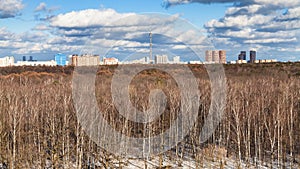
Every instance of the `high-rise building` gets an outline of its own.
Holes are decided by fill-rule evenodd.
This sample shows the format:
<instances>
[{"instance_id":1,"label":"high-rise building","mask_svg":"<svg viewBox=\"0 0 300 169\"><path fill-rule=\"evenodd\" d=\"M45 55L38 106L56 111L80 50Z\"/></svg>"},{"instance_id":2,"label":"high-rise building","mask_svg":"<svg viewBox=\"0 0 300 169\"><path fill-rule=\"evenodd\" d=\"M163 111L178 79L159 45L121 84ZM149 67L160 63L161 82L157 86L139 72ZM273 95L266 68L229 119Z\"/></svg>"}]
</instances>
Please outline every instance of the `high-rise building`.
<instances>
[{"instance_id":1,"label":"high-rise building","mask_svg":"<svg viewBox=\"0 0 300 169\"><path fill-rule=\"evenodd\" d=\"M73 54L69 59L69 64L73 66L77 66L78 64L78 55L77 54Z\"/></svg>"},{"instance_id":2,"label":"high-rise building","mask_svg":"<svg viewBox=\"0 0 300 169\"><path fill-rule=\"evenodd\" d=\"M212 55L212 51L211 50L207 50L205 53L205 61L208 62L212 62L213 58Z\"/></svg>"},{"instance_id":3,"label":"high-rise building","mask_svg":"<svg viewBox=\"0 0 300 169\"><path fill-rule=\"evenodd\" d=\"M7 56L3 58L0 58L0 67L13 66L14 64L14 57L12 56Z\"/></svg>"},{"instance_id":4,"label":"high-rise building","mask_svg":"<svg viewBox=\"0 0 300 169\"><path fill-rule=\"evenodd\" d=\"M250 63L255 63L256 57L256 51L251 50L250 53Z\"/></svg>"},{"instance_id":5,"label":"high-rise building","mask_svg":"<svg viewBox=\"0 0 300 169\"><path fill-rule=\"evenodd\" d=\"M55 60L57 64L57 65L64 66L66 65L67 56L63 54L59 53L55 55Z\"/></svg>"},{"instance_id":6,"label":"high-rise building","mask_svg":"<svg viewBox=\"0 0 300 169\"><path fill-rule=\"evenodd\" d=\"M150 60L149 56L145 56L144 61L144 62L148 64L150 61Z\"/></svg>"},{"instance_id":7,"label":"high-rise building","mask_svg":"<svg viewBox=\"0 0 300 169\"><path fill-rule=\"evenodd\" d=\"M218 50L214 50L213 52L212 50L212 61L215 63L219 63L220 62L219 51Z\"/></svg>"},{"instance_id":8,"label":"high-rise building","mask_svg":"<svg viewBox=\"0 0 300 169\"><path fill-rule=\"evenodd\" d=\"M241 51L238 57L238 60L246 60L246 51Z\"/></svg>"},{"instance_id":9,"label":"high-rise building","mask_svg":"<svg viewBox=\"0 0 300 169\"><path fill-rule=\"evenodd\" d=\"M209 63L211 62L216 63L224 63L225 65L226 61L226 51L224 50L217 50L211 51L213 50L207 50L205 53L205 61Z\"/></svg>"},{"instance_id":10,"label":"high-rise building","mask_svg":"<svg viewBox=\"0 0 300 169\"><path fill-rule=\"evenodd\" d=\"M168 56L166 55L156 55L155 58L155 64L164 64L168 63Z\"/></svg>"},{"instance_id":11,"label":"high-rise building","mask_svg":"<svg viewBox=\"0 0 300 169\"><path fill-rule=\"evenodd\" d=\"M71 60L71 65L76 66L95 66L100 64L100 57L97 55L82 55L80 56L76 55L72 55Z\"/></svg>"},{"instance_id":12,"label":"high-rise building","mask_svg":"<svg viewBox=\"0 0 300 169\"><path fill-rule=\"evenodd\" d=\"M219 63L226 64L226 51L224 50L220 50L219 53Z\"/></svg>"},{"instance_id":13,"label":"high-rise building","mask_svg":"<svg viewBox=\"0 0 300 169\"><path fill-rule=\"evenodd\" d=\"M30 56L29 59L29 61L33 61L33 56Z\"/></svg>"},{"instance_id":14,"label":"high-rise building","mask_svg":"<svg viewBox=\"0 0 300 169\"><path fill-rule=\"evenodd\" d=\"M173 63L180 63L180 56L174 56L173 59Z\"/></svg>"}]
</instances>

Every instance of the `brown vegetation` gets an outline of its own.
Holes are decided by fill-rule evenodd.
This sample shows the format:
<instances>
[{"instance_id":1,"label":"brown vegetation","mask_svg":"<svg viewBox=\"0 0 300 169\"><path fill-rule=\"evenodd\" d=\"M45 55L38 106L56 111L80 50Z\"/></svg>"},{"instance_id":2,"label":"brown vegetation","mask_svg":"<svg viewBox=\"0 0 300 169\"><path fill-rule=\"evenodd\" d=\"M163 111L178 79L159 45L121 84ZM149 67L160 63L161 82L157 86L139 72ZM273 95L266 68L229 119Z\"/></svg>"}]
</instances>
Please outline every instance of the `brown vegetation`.
<instances>
[{"instance_id":1,"label":"brown vegetation","mask_svg":"<svg viewBox=\"0 0 300 169\"><path fill-rule=\"evenodd\" d=\"M220 169L226 164L226 157L236 159L236 167L241 168L242 164L259 166L263 165L281 168L295 168L300 167L299 157L300 153L300 63L277 63L269 64L224 65L227 78L227 107L223 118L217 129L208 141L203 144L199 144L199 135L210 106L210 83L204 67L200 65L190 65L191 70L198 79L201 96L197 123L185 139L169 152L160 155L161 167L164 159L171 152L175 153L178 164L187 155L195 159L198 168L203 167L203 160L207 159L220 162ZM77 119L72 100L71 84L73 67L11 67L0 69L0 164L6 165L10 168L80 168L97 167L94 163L98 163L100 168L115 168L115 159L123 160L105 151L86 136ZM130 87L130 99L139 110L144 110L148 108L148 99L150 90L159 88L165 92L168 99L166 110L156 121L148 124L141 124L128 121L123 117L119 116L112 102L110 90L110 84L116 66L100 66L97 74L96 91L98 104L104 114L103 116L119 131L131 137L143 137L157 134L168 128L178 114L180 95L173 78L163 72L155 70L144 71L138 74L133 80Z\"/></svg>"}]
</instances>

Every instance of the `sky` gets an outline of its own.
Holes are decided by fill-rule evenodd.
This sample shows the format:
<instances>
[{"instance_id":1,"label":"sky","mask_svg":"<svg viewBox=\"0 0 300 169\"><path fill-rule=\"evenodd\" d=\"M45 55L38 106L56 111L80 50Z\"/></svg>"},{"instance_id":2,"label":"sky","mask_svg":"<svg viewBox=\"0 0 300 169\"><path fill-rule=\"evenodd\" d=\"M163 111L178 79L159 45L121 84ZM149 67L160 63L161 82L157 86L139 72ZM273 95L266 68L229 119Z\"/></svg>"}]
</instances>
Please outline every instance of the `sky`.
<instances>
[{"instance_id":1,"label":"sky","mask_svg":"<svg viewBox=\"0 0 300 169\"><path fill-rule=\"evenodd\" d=\"M132 59L139 57L149 56L149 32L152 32L153 54L166 54L170 56L180 55L183 60L202 60L206 49L221 49L227 51L227 60L236 60L240 51L246 51L249 59L249 50L256 50L258 59L276 59L280 61L300 61L300 1L292 0L176 0L147 0L143 1L129 0L76 0L70 1L48 0L0 0L0 57L13 55L18 60L25 56L31 55L38 60L46 60L53 59L56 53L75 54L99 54L100 56L115 57L121 60Z\"/></svg>"}]
</instances>

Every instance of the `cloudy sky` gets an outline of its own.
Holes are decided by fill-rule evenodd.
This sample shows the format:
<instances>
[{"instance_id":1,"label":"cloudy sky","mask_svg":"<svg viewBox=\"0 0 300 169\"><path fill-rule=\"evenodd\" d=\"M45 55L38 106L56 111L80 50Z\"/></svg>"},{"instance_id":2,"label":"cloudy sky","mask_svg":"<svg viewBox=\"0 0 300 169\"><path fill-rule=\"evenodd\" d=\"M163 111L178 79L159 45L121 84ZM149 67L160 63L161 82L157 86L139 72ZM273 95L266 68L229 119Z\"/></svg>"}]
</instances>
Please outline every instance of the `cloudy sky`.
<instances>
[{"instance_id":1,"label":"cloudy sky","mask_svg":"<svg viewBox=\"0 0 300 169\"><path fill-rule=\"evenodd\" d=\"M0 56L12 55L19 59L24 55L31 55L40 60L53 59L54 53L77 54L91 53L116 57L122 60L135 56L147 56L149 52L149 32L153 32L153 54L179 55L183 58L195 60L197 55L202 55L205 49L215 48L227 50L228 60L235 60L240 50L257 50L259 59L277 59L281 61L300 60L300 1L296 0L180 0L155 0L147 1L125 0L89 0L81 1L77 0L69 1L46 0L42 1L38 0L0 0Z\"/></svg>"}]
</instances>

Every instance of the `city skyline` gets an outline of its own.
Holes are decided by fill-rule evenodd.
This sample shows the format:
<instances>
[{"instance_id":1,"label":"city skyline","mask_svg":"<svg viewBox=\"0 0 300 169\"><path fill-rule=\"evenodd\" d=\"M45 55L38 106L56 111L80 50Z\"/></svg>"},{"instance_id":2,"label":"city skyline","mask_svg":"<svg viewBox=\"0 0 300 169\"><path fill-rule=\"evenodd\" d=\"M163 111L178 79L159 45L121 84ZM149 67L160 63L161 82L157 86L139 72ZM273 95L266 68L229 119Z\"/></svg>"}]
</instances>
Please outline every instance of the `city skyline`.
<instances>
[{"instance_id":1,"label":"city skyline","mask_svg":"<svg viewBox=\"0 0 300 169\"><path fill-rule=\"evenodd\" d=\"M47 60L43 61L34 59L33 56L29 56L28 60L26 55L22 57L22 61L18 60L15 60L14 56L0 57L0 67L23 66L70 66L68 65L77 66L86 66L107 65L130 64L229 64L262 63L274 63L279 61L276 59L257 59L257 52L251 49L247 58L247 51L241 51L236 60L227 60L226 50L206 50L205 53L205 60L191 60L187 61L181 60L181 56L169 56L164 54L162 55L155 55L153 59L150 59L151 54L148 56L143 57L139 59L124 60L120 61L115 57L110 57L102 56L94 54L80 54L82 55L74 54L68 56L62 53L55 54L51 60Z\"/></svg>"},{"instance_id":2,"label":"city skyline","mask_svg":"<svg viewBox=\"0 0 300 169\"><path fill-rule=\"evenodd\" d=\"M132 29L140 28L145 24L145 19L154 25L165 25L165 29L169 30L170 25L175 19L182 18L193 25L194 29L187 28L181 36L175 36L171 37L153 33L153 55L160 54L159 50L167 48L169 53L181 56L182 60L196 60L194 55L189 58L192 52L186 44L178 42L175 38L188 39L196 45L203 44L198 35L202 35L210 41L215 49L223 49L227 51L227 60L235 60L240 51L256 50L259 54L257 59L276 59L280 61L298 61L300 50L300 24L299 20L300 2L290 0L275 3L269 0L251 0L247 3L233 0L215 0L211 1L203 0L156 0L149 2L91 0L84 3L80 1L72 1L56 2L48 0L44 1L11 0L11 1L0 0L0 57L15 55L16 60L22 60L23 55L31 55L40 60L48 60L57 53L64 53L68 55L75 53L81 54L84 50L91 35L96 29L101 32L95 41L99 44L100 55L109 50L108 56L115 56L120 60L124 60L133 53L141 53L143 58L149 51L149 28L139 29L139 36L126 29L130 23L134 23ZM156 19L154 15L145 17L138 14L145 12L156 13L164 13L165 18ZM200 31L195 34L195 30Z\"/></svg>"}]
</instances>

